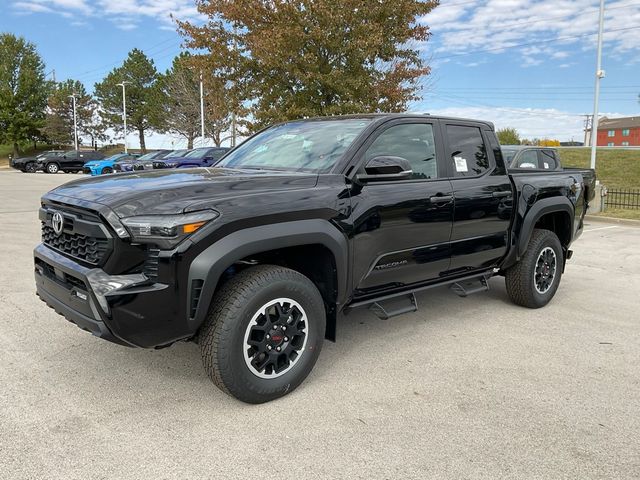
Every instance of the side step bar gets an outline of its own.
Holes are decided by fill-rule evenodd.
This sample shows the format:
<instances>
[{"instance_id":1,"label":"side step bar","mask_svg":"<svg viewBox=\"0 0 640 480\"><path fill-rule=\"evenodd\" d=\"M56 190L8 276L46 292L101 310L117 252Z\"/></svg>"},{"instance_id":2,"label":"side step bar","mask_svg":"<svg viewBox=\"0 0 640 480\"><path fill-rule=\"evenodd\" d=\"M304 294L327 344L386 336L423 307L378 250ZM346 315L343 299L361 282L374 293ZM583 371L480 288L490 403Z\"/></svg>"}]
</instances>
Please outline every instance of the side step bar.
<instances>
[{"instance_id":1,"label":"side step bar","mask_svg":"<svg viewBox=\"0 0 640 480\"><path fill-rule=\"evenodd\" d=\"M449 285L455 293L462 296L466 296L474 293L489 290L488 281L498 270L493 269L488 271L421 286L403 291L363 300L357 301L351 304L347 305L347 311L364 306L369 306L373 313L381 319L387 319L400 314L412 312L417 310L417 302L415 298L415 293L433 288ZM394 300L394 306L390 305L390 300ZM475 286L472 284L478 282Z\"/></svg>"},{"instance_id":2,"label":"side step bar","mask_svg":"<svg viewBox=\"0 0 640 480\"><path fill-rule=\"evenodd\" d=\"M404 300L401 297L373 303L369 308L380 320L387 320L393 317L407 313L411 313L417 311L418 309L417 301L414 293L409 293Z\"/></svg>"},{"instance_id":3,"label":"side step bar","mask_svg":"<svg viewBox=\"0 0 640 480\"><path fill-rule=\"evenodd\" d=\"M489 290L488 277L484 276L477 279L465 281L457 282L451 285L450 288L455 294L461 297L466 297L469 295Z\"/></svg>"}]
</instances>

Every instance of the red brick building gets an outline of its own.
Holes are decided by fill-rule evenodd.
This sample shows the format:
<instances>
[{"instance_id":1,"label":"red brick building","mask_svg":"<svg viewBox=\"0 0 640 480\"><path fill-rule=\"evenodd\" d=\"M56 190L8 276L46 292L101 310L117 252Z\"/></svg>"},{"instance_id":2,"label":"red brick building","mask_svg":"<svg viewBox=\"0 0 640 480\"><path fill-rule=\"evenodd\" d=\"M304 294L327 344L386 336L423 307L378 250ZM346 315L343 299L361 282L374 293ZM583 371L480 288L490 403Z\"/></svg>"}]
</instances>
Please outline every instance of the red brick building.
<instances>
[{"instance_id":1,"label":"red brick building","mask_svg":"<svg viewBox=\"0 0 640 480\"><path fill-rule=\"evenodd\" d=\"M611 119L604 117L600 120L598 125L597 146L640 146L640 116L627 117Z\"/></svg>"}]
</instances>

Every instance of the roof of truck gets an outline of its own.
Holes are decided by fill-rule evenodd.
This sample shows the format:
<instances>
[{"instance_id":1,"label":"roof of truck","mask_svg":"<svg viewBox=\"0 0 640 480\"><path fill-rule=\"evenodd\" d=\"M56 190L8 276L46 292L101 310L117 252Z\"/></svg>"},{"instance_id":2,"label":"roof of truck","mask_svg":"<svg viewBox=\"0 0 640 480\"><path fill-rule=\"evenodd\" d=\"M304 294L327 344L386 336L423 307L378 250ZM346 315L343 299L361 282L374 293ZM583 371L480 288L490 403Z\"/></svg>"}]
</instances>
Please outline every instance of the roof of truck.
<instances>
[{"instance_id":1,"label":"roof of truck","mask_svg":"<svg viewBox=\"0 0 640 480\"><path fill-rule=\"evenodd\" d=\"M296 119L298 120L290 120L290 122L297 121L321 121L330 120L353 119L364 118L380 120L398 118L423 118L427 117L433 119L449 121L472 122L481 123L487 125L493 129L494 127L493 123L488 121L475 119L432 115L428 113L368 113L366 114L356 114L342 115L324 116Z\"/></svg>"}]
</instances>

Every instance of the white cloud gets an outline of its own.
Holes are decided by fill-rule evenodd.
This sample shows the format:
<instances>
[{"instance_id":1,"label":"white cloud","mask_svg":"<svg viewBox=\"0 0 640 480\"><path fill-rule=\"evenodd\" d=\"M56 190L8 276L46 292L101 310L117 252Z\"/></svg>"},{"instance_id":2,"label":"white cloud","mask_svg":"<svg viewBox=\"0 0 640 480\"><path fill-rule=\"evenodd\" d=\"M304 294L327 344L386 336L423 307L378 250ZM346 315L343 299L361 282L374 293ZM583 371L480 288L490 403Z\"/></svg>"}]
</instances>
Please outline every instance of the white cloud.
<instances>
[{"instance_id":1,"label":"white cloud","mask_svg":"<svg viewBox=\"0 0 640 480\"><path fill-rule=\"evenodd\" d=\"M584 141L583 127L584 117L568 112L556 109L541 109L531 108L521 109L504 107L468 106L462 106L434 110L426 109L430 114L455 117L482 119L493 122L497 129L508 127L515 128L523 138L544 138L557 139L561 141ZM601 115L611 117L624 116L619 113L605 113Z\"/></svg>"},{"instance_id":2,"label":"white cloud","mask_svg":"<svg viewBox=\"0 0 640 480\"><path fill-rule=\"evenodd\" d=\"M170 28L174 29L171 15L182 20L193 20L201 17L193 0L21 0L12 2L13 9L19 13L27 14L34 13L55 13L66 17L79 19L101 17L112 21L117 28L124 30L135 29L142 18L150 18L156 20L162 29Z\"/></svg>"},{"instance_id":3,"label":"white cloud","mask_svg":"<svg viewBox=\"0 0 640 480\"><path fill-rule=\"evenodd\" d=\"M597 31L599 1L595 0L540 0L533 2L529 0L488 0L484 2L460 2L450 0L444 2L420 20L431 28L433 36L425 47L433 56L434 60L454 57L481 50L489 50L484 54L498 54L508 49L522 54L524 65L550 57L556 59L567 58L566 46L578 45L582 48L592 48L597 38L592 34ZM607 1L605 13L605 45L612 47L617 56L630 59L637 58L640 47L640 3L627 0Z\"/></svg>"}]
</instances>

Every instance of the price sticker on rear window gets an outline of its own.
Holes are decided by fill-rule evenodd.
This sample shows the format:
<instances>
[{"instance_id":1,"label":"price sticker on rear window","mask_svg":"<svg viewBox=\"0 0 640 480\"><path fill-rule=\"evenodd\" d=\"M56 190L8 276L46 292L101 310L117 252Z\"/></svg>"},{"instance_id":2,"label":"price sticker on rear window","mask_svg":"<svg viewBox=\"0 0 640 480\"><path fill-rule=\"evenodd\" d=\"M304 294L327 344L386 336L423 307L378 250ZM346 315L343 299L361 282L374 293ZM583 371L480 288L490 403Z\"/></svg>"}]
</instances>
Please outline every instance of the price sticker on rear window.
<instances>
[{"instance_id":1,"label":"price sticker on rear window","mask_svg":"<svg viewBox=\"0 0 640 480\"><path fill-rule=\"evenodd\" d=\"M468 168L466 159L462 157L458 156L454 156L455 165L457 173L458 172L468 172Z\"/></svg>"}]
</instances>

